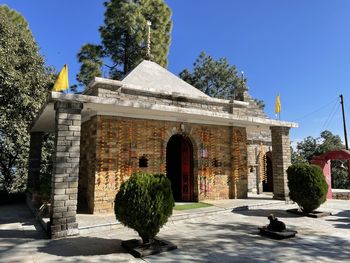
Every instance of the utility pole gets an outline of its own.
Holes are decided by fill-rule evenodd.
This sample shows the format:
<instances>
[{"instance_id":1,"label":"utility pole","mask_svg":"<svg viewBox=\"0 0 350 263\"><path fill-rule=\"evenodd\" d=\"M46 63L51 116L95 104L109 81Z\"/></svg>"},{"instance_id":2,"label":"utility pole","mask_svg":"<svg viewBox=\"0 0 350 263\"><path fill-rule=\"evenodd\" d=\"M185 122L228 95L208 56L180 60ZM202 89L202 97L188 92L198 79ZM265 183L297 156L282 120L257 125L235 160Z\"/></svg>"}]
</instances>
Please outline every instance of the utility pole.
<instances>
[{"instance_id":1,"label":"utility pole","mask_svg":"<svg viewBox=\"0 0 350 263\"><path fill-rule=\"evenodd\" d=\"M344 105L343 96L341 93L340 97L340 101L342 109L343 125L344 131L344 135L346 150L349 150L348 145L347 135L346 124L345 118Z\"/></svg>"},{"instance_id":2,"label":"utility pole","mask_svg":"<svg viewBox=\"0 0 350 263\"><path fill-rule=\"evenodd\" d=\"M349 150L348 145L347 135L346 124L344 108L344 103L343 96L341 93L340 97L340 101L342 109L343 124L344 130L344 134L345 144L346 150ZM348 160L347 159L348 172L348 176L350 179L350 161Z\"/></svg>"}]
</instances>

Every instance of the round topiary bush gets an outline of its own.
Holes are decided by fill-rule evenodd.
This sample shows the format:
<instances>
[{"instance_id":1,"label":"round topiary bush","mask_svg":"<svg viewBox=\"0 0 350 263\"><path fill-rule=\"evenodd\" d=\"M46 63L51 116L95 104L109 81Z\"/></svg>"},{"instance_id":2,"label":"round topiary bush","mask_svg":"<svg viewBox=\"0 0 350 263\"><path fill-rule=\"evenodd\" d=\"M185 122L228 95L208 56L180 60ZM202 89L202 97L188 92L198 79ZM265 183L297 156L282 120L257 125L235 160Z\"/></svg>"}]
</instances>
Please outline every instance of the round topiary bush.
<instances>
[{"instance_id":1,"label":"round topiary bush","mask_svg":"<svg viewBox=\"0 0 350 263\"><path fill-rule=\"evenodd\" d=\"M174 206L174 202L170 180L165 175L139 174L133 174L129 179L122 184L120 189L115 198L115 214L117 219L124 225L137 231L144 244L148 243L152 241L161 228L167 221L172 212Z\"/></svg>"},{"instance_id":2,"label":"round topiary bush","mask_svg":"<svg viewBox=\"0 0 350 263\"><path fill-rule=\"evenodd\" d=\"M308 213L313 211L326 201L326 195L328 190L328 186L322 171L321 168L315 165L303 164L296 164L291 166L287 169L288 179L288 184L290 192L289 194L291 199L296 202L304 213Z\"/></svg>"}]
</instances>

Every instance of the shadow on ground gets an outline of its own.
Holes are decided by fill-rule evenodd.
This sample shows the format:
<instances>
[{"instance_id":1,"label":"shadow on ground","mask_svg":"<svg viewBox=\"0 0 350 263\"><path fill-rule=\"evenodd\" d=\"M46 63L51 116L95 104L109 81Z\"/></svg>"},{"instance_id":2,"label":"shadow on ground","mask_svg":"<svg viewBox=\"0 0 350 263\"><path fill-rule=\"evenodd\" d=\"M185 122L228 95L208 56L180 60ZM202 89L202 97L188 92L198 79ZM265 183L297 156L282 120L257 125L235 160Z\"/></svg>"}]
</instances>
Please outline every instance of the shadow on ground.
<instances>
[{"instance_id":1,"label":"shadow on ground","mask_svg":"<svg viewBox=\"0 0 350 263\"><path fill-rule=\"evenodd\" d=\"M283 218L291 218L302 217L302 216L287 212L286 210L278 209L250 209L246 210L232 210L232 213L238 214L246 216L250 216L261 217L267 218L270 214L274 214L276 217Z\"/></svg>"},{"instance_id":2,"label":"shadow on ground","mask_svg":"<svg viewBox=\"0 0 350 263\"><path fill-rule=\"evenodd\" d=\"M42 231L41 229L25 230L4 230L0 229L0 239L46 239L47 237ZM38 226L34 226L37 228L38 228Z\"/></svg>"},{"instance_id":3,"label":"shadow on ground","mask_svg":"<svg viewBox=\"0 0 350 263\"><path fill-rule=\"evenodd\" d=\"M0 205L0 225L7 224L16 223L20 223L23 225L32 225L35 220L33 216L25 204L21 203L20 204Z\"/></svg>"},{"instance_id":4,"label":"shadow on ground","mask_svg":"<svg viewBox=\"0 0 350 263\"><path fill-rule=\"evenodd\" d=\"M350 257L350 251L346 248L350 247L350 240L339 237L325 235L324 233L310 234L298 234L297 237L285 240L276 240L260 236L256 225L245 223L238 223L219 224L206 222L208 223L189 223L183 231L188 235L179 235L176 237L165 234L160 236L178 245L178 250L173 252L168 252L164 259L157 256L150 257L150 262L179 262L181 258L185 261L216 262L222 263L227 262L286 262L292 260L303 262L321 262L327 260L331 262L342 261L347 262ZM201 229L201 235L191 235L191 229Z\"/></svg>"},{"instance_id":5,"label":"shadow on ground","mask_svg":"<svg viewBox=\"0 0 350 263\"><path fill-rule=\"evenodd\" d=\"M53 255L67 257L82 256L105 255L117 253L128 253L121 245L121 240L117 239L108 239L93 237L76 237L74 238L68 238L57 240L52 240L44 247L39 248L39 251L45 253Z\"/></svg>"},{"instance_id":6,"label":"shadow on ground","mask_svg":"<svg viewBox=\"0 0 350 263\"><path fill-rule=\"evenodd\" d=\"M326 221L336 222L340 222L337 224L333 224L333 226L337 228L350 229L350 210L344 210L346 211L342 211L335 214L334 215L338 217L334 219L335 218L326 219Z\"/></svg>"}]
</instances>

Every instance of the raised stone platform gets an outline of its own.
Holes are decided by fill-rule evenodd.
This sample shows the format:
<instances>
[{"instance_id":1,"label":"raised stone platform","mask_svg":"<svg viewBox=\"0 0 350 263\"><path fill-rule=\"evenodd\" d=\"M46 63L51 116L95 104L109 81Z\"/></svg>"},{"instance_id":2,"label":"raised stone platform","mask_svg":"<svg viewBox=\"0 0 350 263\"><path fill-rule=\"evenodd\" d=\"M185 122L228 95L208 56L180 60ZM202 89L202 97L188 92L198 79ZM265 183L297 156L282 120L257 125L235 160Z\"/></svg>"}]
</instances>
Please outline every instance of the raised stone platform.
<instances>
[{"instance_id":1,"label":"raised stone platform","mask_svg":"<svg viewBox=\"0 0 350 263\"><path fill-rule=\"evenodd\" d=\"M333 199L348 200L350 200L350 190L348 189L332 189L332 195Z\"/></svg>"},{"instance_id":2,"label":"raised stone platform","mask_svg":"<svg viewBox=\"0 0 350 263\"><path fill-rule=\"evenodd\" d=\"M155 242L151 244L142 244L141 240L139 239L135 239L123 241L122 240L121 245L129 251L133 256L138 258L156 254L177 249L177 246L170 242L156 238L155 237Z\"/></svg>"},{"instance_id":3,"label":"raised stone platform","mask_svg":"<svg viewBox=\"0 0 350 263\"><path fill-rule=\"evenodd\" d=\"M274 200L271 195L260 194L260 195L250 193L248 199L236 199L214 200L207 200L204 202L212 204L212 206L203 208L194 209L179 211L174 210L172 215L168 221L171 222L201 217L208 215L213 215L221 213L236 211L242 211L272 206L275 205L283 205L287 202L279 200ZM92 233L97 233L103 231L108 231L120 228L123 228L122 224L117 221L114 214L81 214L77 213L77 218L79 234L84 235ZM46 232L47 232L47 223L49 222L49 218L37 217ZM38 213L31 207L31 203L28 198L27 206L28 205L36 217Z\"/></svg>"},{"instance_id":4,"label":"raised stone platform","mask_svg":"<svg viewBox=\"0 0 350 263\"><path fill-rule=\"evenodd\" d=\"M296 214L301 216L305 216L315 218L319 218L331 215L331 212L315 211L313 211L309 213L304 213L297 208L293 209L288 209L287 212Z\"/></svg>"},{"instance_id":5,"label":"raised stone platform","mask_svg":"<svg viewBox=\"0 0 350 263\"><path fill-rule=\"evenodd\" d=\"M297 234L297 231L289 229L285 229L284 231L274 231L270 230L265 226L257 228L260 230L261 235L267 236L272 238L275 239L282 240L280 239L285 239L293 237Z\"/></svg>"}]
</instances>

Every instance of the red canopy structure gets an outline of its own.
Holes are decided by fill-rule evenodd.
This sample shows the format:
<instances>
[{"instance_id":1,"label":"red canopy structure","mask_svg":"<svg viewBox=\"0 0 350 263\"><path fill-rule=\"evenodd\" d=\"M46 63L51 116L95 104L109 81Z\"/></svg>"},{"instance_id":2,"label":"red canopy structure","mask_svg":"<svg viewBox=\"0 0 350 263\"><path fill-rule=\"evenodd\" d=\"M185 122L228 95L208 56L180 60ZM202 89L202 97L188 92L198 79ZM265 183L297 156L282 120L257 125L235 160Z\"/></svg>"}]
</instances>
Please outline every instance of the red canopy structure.
<instances>
[{"instance_id":1,"label":"red canopy structure","mask_svg":"<svg viewBox=\"0 0 350 263\"><path fill-rule=\"evenodd\" d=\"M331 176L331 160L347 160L348 166L348 171L350 171L350 167L349 163L350 157L350 151L346 150L334 150L325 153L321 155L314 157L311 161L312 164L318 165L322 169L325 176L326 182L327 180L328 188L327 199L332 199L332 195Z\"/></svg>"}]
</instances>

